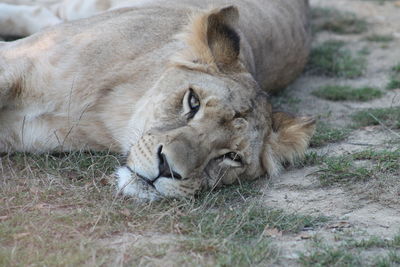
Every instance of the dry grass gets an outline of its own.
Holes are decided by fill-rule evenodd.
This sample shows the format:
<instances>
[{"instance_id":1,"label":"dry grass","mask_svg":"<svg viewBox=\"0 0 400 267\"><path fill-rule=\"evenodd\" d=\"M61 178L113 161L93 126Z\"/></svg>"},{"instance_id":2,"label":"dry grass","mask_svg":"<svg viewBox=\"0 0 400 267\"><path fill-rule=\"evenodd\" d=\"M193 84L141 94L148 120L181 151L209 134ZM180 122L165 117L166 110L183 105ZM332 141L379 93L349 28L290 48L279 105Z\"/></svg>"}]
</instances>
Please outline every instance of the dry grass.
<instances>
[{"instance_id":1,"label":"dry grass","mask_svg":"<svg viewBox=\"0 0 400 267\"><path fill-rule=\"evenodd\" d=\"M74 153L59 155L34 155L22 154L6 155L0 158L0 266L29 265L51 266L56 265L144 265L184 264L203 265L226 265L239 264L243 266L259 263L267 264L275 261L278 253L271 245L271 239L264 233L265 229L272 229L284 233L295 233L308 226L316 227L326 221L325 217L304 216L300 214L288 214L281 210L271 209L257 202L256 198L260 193L250 185L245 184L239 187L229 187L216 192L206 193L193 200L167 200L156 203L139 203L116 196L111 171L121 163L115 155L105 154Z\"/></svg>"}]
</instances>

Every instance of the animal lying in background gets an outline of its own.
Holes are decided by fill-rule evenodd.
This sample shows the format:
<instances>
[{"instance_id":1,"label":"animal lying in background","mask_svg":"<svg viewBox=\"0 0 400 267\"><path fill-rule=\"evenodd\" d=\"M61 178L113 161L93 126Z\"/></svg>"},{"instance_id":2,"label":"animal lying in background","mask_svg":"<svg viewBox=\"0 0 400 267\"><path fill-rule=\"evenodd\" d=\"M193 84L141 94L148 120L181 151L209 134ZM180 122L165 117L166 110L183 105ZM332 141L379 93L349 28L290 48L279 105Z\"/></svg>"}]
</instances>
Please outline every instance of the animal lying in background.
<instances>
[{"instance_id":1,"label":"animal lying in background","mask_svg":"<svg viewBox=\"0 0 400 267\"><path fill-rule=\"evenodd\" d=\"M288 85L302 70L308 57L310 42L308 14L308 2L304 0L203 0L159 0L138 1L132 0L129 8L120 8L84 19L59 24L65 18L47 9L49 25L56 24L25 38L11 42L0 42L0 152L23 151L38 153L47 151L100 150L110 149L127 155L126 165L117 170L119 190L125 194L149 200L165 197L193 196L198 191L246 180L251 180L266 174L270 176L278 173L283 163L292 161L303 154L314 131L314 120L308 117L296 117L272 110L268 93L276 92ZM85 13L91 5L108 3L105 9L116 7L116 1L85 1L62 2L71 15L66 19L86 17L94 12ZM6 29L4 17L14 14L9 10L21 8L3 3L0 7L0 29ZM12 35L30 34L42 27L24 31L11 28L2 34ZM34 17L24 20L46 25L46 15L42 15L39 22Z\"/></svg>"}]
</instances>

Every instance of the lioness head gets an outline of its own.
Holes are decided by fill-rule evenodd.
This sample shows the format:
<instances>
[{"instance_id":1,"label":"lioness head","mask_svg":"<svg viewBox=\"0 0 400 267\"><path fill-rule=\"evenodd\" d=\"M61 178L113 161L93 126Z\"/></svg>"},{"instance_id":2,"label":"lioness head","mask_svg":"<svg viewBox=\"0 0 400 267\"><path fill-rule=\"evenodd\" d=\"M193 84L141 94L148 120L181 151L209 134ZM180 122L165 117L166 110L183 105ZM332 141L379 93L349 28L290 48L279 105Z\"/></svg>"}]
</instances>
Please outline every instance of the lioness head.
<instances>
[{"instance_id":1,"label":"lioness head","mask_svg":"<svg viewBox=\"0 0 400 267\"><path fill-rule=\"evenodd\" d=\"M267 94L263 92L245 66L241 50L240 33L234 28L238 18L238 10L232 6L201 14L195 17L180 38L184 39L185 47L172 60L171 64L151 91L151 100L142 112L146 118L144 125L144 131L138 141L133 144L129 152L126 165L118 171L120 190L126 194L151 199L161 196L173 197L194 195L199 190L256 178L264 174L273 175L279 172L282 163L291 161L304 153L314 130L314 121L306 117L296 118L281 112L273 112Z\"/></svg>"}]
</instances>

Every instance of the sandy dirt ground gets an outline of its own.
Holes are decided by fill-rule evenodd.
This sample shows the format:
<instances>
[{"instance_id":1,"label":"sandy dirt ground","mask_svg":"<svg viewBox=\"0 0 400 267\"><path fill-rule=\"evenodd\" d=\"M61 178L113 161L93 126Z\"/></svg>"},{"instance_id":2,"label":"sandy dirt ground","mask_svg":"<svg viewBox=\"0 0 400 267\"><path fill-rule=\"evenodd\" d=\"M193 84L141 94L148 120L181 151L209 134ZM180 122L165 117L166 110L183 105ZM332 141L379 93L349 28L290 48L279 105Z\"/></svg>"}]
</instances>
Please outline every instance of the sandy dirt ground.
<instances>
[{"instance_id":1,"label":"sandy dirt ground","mask_svg":"<svg viewBox=\"0 0 400 267\"><path fill-rule=\"evenodd\" d=\"M389 91L381 98L367 102L334 102L317 98L309 93L322 85L333 84L349 84L355 86L364 86L369 85L384 89L389 79L390 68L400 62L400 8L398 2L385 2L379 5L377 1L343 0L311 0L312 7L330 7L340 10L353 12L368 22L368 29L364 34L340 35L320 31L315 37L314 46L326 40L341 40L351 44L351 49L355 51L365 48L369 50L367 70L361 78L349 79L318 77L305 74L296 81L287 91L287 95L300 99L300 103L283 105L286 109L293 110L300 113L323 118L328 122L338 126L344 126L351 123L350 114L360 109L400 106L400 89ZM318 235L326 238L328 242L335 243L334 236L338 230L344 229L358 232L360 237L367 237L373 235L389 238L400 231L400 206L372 200L366 196L364 191L368 189L368 185L360 183L350 188L346 188L338 186L322 187L315 174L316 167L306 167L301 169L292 168L287 171L264 186L264 200L266 205L307 214L321 214L334 218L333 223L321 229L307 231L295 236L286 236L276 237L275 241L285 259L292 260L298 259L298 252L305 252L310 241L306 239L302 239L302 235ZM352 132L346 140L314 150L320 153L330 155L340 155L371 148L375 149L384 148L391 148L390 140L397 138L395 134L381 127L367 127ZM390 34L395 38L384 49L378 44L368 43L363 38L369 34Z\"/></svg>"}]
</instances>

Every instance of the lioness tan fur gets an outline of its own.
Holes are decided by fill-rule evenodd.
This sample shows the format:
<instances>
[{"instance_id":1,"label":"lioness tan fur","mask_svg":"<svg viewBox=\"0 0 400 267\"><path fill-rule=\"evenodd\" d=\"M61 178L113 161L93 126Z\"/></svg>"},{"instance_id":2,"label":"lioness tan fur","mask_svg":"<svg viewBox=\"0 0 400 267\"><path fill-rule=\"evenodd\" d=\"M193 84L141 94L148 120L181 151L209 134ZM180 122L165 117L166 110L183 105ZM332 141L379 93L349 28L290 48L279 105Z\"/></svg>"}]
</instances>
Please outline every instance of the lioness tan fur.
<instances>
[{"instance_id":1,"label":"lioness tan fur","mask_svg":"<svg viewBox=\"0 0 400 267\"><path fill-rule=\"evenodd\" d=\"M117 171L119 191L144 199L156 199L162 196L191 196L202 189L278 173L283 162L289 162L303 154L314 131L314 121L306 117L293 117L285 113L272 111L268 93L283 89L301 72L307 59L310 42L308 18L308 2L304 0L220 0L214 1L176 0L165 1L149 0L130 8L121 8L88 18L60 24L15 42L0 42L0 152L21 151L31 152L110 149L128 155L126 165Z\"/></svg>"}]
</instances>

